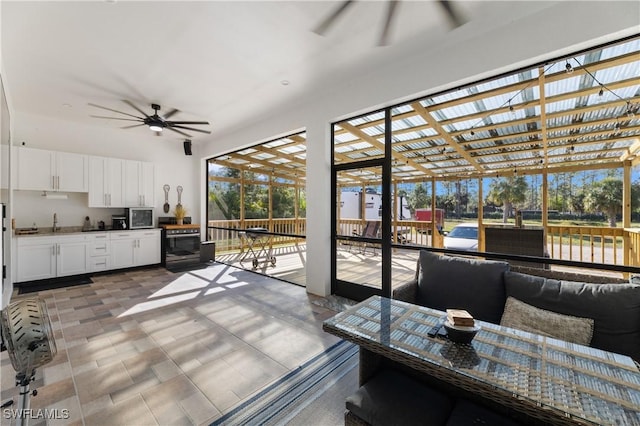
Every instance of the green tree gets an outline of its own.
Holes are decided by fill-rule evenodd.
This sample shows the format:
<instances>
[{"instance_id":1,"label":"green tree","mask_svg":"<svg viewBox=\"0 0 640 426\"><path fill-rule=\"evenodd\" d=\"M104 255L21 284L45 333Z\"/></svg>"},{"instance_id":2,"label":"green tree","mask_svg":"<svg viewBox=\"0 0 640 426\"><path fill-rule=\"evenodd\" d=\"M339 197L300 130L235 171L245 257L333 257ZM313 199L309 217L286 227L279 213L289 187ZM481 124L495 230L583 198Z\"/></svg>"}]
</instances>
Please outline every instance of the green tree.
<instances>
[{"instance_id":1,"label":"green tree","mask_svg":"<svg viewBox=\"0 0 640 426\"><path fill-rule=\"evenodd\" d=\"M586 188L584 201L588 210L593 211L600 211L604 213L608 219L610 227L616 227L616 215L622 211L622 200L623 184L622 180L612 177L606 177L606 178L593 184Z\"/></svg>"},{"instance_id":2,"label":"green tree","mask_svg":"<svg viewBox=\"0 0 640 426\"><path fill-rule=\"evenodd\" d=\"M412 192L408 195L408 199L409 207L413 214L417 208L429 208L431 205L431 197L429 196L425 187L422 183L418 183L414 188Z\"/></svg>"},{"instance_id":3,"label":"green tree","mask_svg":"<svg viewBox=\"0 0 640 426\"><path fill-rule=\"evenodd\" d=\"M272 187L273 218L293 218L295 215L295 190L293 187L277 186Z\"/></svg>"},{"instance_id":4,"label":"green tree","mask_svg":"<svg viewBox=\"0 0 640 426\"><path fill-rule=\"evenodd\" d=\"M503 206L503 222L506 223L509 216L514 205L525 201L528 187L526 180L523 176L509 176L509 177L493 180L490 185L489 193L487 197L487 201L499 206Z\"/></svg>"}]
</instances>

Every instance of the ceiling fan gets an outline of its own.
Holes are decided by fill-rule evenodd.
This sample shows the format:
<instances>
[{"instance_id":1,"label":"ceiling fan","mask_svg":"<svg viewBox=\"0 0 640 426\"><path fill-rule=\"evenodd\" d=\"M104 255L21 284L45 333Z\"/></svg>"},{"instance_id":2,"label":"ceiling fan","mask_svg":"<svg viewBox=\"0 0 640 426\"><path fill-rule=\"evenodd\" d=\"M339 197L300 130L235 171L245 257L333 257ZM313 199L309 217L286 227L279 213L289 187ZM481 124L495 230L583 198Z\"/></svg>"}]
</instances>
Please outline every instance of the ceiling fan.
<instances>
[{"instance_id":1,"label":"ceiling fan","mask_svg":"<svg viewBox=\"0 0 640 426\"><path fill-rule=\"evenodd\" d=\"M157 113L161 108L161 106L152 102L151 107L154 111L152 115L146 113L131 102L127 100L122 101L143 115L139 116L94 104L89 103L90 106L125 115L134 118L125 118L102 116L91 115L91 117L105 119L140 122L130 126L121 127L124 129L146 126L152 131L156 132L157 137L161 135L163 130L167 129L188 137L193 137L181 130L186 130L209 134L211 134L211 131L184 126L187 125L209 125L210 123L206 121L173 121L167 120L180 110L174 108L162 116Z\"/></svg>"},{"instance_id":2,"label":"ceiling fan","mask_svg":"<svg viewBox=\"0 0 640 426\"><path fill-rule=\"evenodd\" d=\"M357 0L345 0L335 8L333 12L326 17L313 31L320 35L324 35L327 30L332 26L335 21L347 8L353 4ZM400 0L387 0L387 10L383 29L380 35L378 45L382 46L386 45L391 24L394 15L397 7ZM457 12L449 0L438 0L438 4L443 8L450 23L454 28L463 25L467 20Z\"/></svg>"}]
</instances>

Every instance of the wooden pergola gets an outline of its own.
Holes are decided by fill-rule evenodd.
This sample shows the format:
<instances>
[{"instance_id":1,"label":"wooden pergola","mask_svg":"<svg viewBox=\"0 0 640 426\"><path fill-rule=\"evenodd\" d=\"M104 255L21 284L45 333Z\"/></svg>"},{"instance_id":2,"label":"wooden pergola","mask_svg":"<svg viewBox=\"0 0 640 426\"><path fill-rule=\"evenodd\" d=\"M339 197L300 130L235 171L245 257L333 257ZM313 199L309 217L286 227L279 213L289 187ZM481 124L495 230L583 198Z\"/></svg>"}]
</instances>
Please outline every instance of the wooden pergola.
<instances>
[{"instance_id":1,"label":"wooden pergola","mask_svg":"<svg viewBox=\"0 0 640 426\"><path fill-rule=\"evenodd\" d=\"M479 199L483 200L481 179L518 175L542 175L542 210L547 211L547 178L549 174L602 169L622 169L624 178L622 227L630 227L631 213L630 193L631 169L640 162L640 38L634 38L470 85L391 107L392 184L432 182L432 190L437 181L479 179ZM216 164L267 175L274 186L284 181L302 188L306 182L306 163L305 134L301 133L214 158ZM385 111L378 111L334 124L334 164L341 164L384 157L385 142ZM378 186L381 176L365 170L340 173L338 186ZM543 214L543 225L547 227L547 217ZM482 202L478 215L482 218Z\"/></svg>"}]
</instances>

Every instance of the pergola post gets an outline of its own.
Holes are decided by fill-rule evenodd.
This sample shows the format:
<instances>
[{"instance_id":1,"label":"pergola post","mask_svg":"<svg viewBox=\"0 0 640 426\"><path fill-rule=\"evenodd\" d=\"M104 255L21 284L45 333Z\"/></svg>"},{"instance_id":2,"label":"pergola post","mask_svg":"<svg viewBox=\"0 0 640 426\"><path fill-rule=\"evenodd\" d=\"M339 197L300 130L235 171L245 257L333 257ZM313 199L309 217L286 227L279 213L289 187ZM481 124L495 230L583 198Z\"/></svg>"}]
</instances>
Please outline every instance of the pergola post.
<instances>
[{"instance_id":1,"label":"pergola post","mask_svg":"<svg viewBox=\"0 0 640 426\"><path fill-rule=\"evenodd\" d=\"M241 221L239 225L240 229L246 229L245 218L245 173L242 169L240 172L240 216L239 220ZM240 245L240 252L243 253L244 251L244 245L241 239L239 243Z\"/></svg>"},{"instance_id":2,"label":"pergola post","mask_svg":"<svg viewBox=\"0 0 640 426\"><path fill-rule=\"evenodd\" d=\"M431 242L431 247L437 247L435 242L437 237L436 236L437 231L436 226L436 180L435 176L432 176L431 183L431 237L432 235Z\"/></svg>"},{"instance_id":3,"label":"pergola post","mask_svg":"<svg viewBox=\"0 0 640 426\"><path fill-rule=\"evenodd\" d=\"M547 240L547 235L546 235L548 224L548 173L546 167L542 174L542 226L544 230L544 236L546 242Z\"/></svg>"},{"instance_id":4,"label":"pergola post","mask_svg":"<svg viewBox=\"0 0 640 426\"><path fill-rule=\"evenodd\" d=\"M392 234L392 239L394 243L397 242L398 217L398 205L397 207L398 191L397 182L394 181L393 184L392 211L393 224L392 225L394 231Z\"/></svg>"},{"instance_id":5,"label":"pergola post","mask_svg":"<svg viewBox=\"0 0 640 426\"><path fill-rule=\"evenodd\" d=\"M623 175L622 216L623 228L631 228L631 213L632 209L631 202L631 161L626 160L623 164ZM623 238L623 265L630 265L630 247L629 234L625 232ZM615 243L614 245L614 251L615 249Z\"/></svg>"},{"instance_id":6,"label":"pergola post","mask_svg":"<svg viewBox=\"0 0 640 426\"><path fill-rule=\"evenodd\" d=\"M485 245L483 221L483 180L481 176L478 179L478 213L477 211L478 217L478 251L485 251Z\"/></svg>"}]
</instances>

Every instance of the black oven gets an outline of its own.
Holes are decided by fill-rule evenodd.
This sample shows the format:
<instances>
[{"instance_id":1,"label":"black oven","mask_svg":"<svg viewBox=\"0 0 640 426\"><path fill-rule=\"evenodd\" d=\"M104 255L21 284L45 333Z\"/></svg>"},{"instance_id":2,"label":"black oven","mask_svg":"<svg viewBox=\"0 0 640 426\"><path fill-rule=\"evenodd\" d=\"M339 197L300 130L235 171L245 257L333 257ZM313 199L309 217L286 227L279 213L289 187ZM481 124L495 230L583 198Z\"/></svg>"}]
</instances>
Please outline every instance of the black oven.
<instances>
[{"instance_id":1,"label":"black oven","mask_svg":"<svg viewBox=\"0 0 640 426\"><path fill-rule=\"evenodd\" d=\"M181 268L188 265L200 263L200 229L187 228L185 229L163 229L163 237L162 241L163 245L162 253L163 259L163 263L168 270Z\"/></svg>"},{"instance_id":2,"label":"black oven","mask_svg":"<svg viewBox=\"0 0 640 426\"><path fill-rule=\"evenodd\" d=\"M159 224L162 228L162 263L168 270L183 268L200 263L200 248L201 242L200 229L200 225L191 224L177 225L174 218L159 218Z\"/></svg>"}]
</instances>

